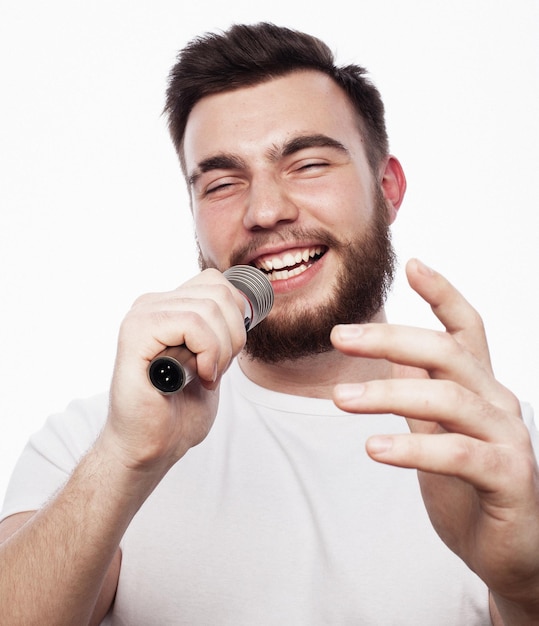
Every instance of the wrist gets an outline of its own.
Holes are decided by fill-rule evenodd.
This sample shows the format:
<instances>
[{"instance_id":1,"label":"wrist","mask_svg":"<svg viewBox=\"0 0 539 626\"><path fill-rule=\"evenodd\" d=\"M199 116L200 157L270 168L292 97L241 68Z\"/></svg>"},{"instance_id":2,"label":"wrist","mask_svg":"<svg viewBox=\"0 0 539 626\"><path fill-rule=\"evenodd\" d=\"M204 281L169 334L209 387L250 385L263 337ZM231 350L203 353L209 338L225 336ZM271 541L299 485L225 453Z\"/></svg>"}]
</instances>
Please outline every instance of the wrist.
<instances>
[{"instance_id":1,"label":"wrist","mask_svg":"<svg viewBox=\"0 0 539 626\"><path fill-rule=\"evenodd\" d=\"M142 462L132 459L125 451L124 447L120 445L111 437L105 428L88 454L88 461L98 469L101 477L101 482L106 492L110 503L114 503L129 516L132 517L151 493L169 469L164 462Z\"/></svg>"}]
</instances>

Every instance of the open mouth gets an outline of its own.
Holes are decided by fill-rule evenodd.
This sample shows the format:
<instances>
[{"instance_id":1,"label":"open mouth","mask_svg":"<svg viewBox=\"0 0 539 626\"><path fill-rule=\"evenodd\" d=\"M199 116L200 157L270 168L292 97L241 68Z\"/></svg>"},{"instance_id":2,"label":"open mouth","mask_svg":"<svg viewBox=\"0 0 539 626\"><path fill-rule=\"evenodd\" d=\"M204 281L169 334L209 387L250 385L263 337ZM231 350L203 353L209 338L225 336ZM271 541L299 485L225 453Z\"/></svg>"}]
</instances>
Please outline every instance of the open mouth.
<instances>
[{"instance_id":1,"label":"open mouth","mask_svg":"<svg viewBox=\"0 0 539 626\"><path fill-rule=\"evenodd\" d=\"M263 271L268 277L270 281L285 280L296 276L302 273L308 269L323 256L327 249L325 246L316 246L287 252L281 255L276 255L272 257L267 257L255 260L255 267Z\"/></svg>"}]
</instances>

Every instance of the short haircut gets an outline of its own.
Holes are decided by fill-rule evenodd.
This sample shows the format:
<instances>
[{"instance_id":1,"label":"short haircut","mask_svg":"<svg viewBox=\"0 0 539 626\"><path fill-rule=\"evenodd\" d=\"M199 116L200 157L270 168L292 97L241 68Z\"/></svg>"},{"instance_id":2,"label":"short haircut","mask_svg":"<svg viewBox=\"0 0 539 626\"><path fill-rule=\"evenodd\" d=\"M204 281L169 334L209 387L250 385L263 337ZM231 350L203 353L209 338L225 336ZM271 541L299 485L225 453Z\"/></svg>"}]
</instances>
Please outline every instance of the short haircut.
<instances>
[{"instance_id":1,"label":"short haircut","mask_svg":"<svg viewBox=\"0 0 539 626\"><path fill-rule=\"evenodd\" d=\"M300 70L317 70L331 77L345 92L358 116L358 128L365 140L366 152L370 167L374 173L389 150L383 101L378 90L367 77L367 72L363 67L353 64L340 67L336 65L333 53L325 43L317 38L299 31L265 22L254 24L235 24L225 31L201 35L190 42L179 52L176 63L170 71L164 112L167 116L170 133L184 172L183 142L186 125L190 113L197 102L206 96L262 83Z\"/></svg>"}]
</instances>

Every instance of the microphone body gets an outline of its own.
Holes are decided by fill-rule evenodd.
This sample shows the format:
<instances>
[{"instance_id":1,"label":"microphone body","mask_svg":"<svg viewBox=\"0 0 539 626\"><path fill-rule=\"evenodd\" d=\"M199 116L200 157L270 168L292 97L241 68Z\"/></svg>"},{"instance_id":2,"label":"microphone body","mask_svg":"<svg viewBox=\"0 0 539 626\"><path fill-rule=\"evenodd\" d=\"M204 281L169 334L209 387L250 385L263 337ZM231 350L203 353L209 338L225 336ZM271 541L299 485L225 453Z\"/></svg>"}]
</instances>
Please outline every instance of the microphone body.
<instances>
[{"instance_id":1,"label":"microphone body","mask_svg":"<svg viewBox=\"0 0 539 626\"><path fill-rule=\"evenodd\" d=\"M254 327L267 316L273 306L274 296L273 289L269 280L263 272L251 266L243 265L231 266L223 275L241 292L245 300L244 324L247 331ZM174 347L169 347L152 360L148 368L148 376L151 383L157 390L166 395L179 392L197 376L196 355L189 350L186 345Z\"/></svg>"}]
</instances>

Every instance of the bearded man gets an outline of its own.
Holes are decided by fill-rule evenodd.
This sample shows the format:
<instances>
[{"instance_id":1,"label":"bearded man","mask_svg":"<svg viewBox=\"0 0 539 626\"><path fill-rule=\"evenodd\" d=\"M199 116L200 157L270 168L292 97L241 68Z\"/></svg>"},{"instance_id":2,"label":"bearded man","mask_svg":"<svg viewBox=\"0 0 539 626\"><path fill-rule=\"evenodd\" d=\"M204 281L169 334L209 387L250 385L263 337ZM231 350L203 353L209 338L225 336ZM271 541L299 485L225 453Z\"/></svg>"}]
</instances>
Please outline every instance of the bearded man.
<instances>
[{"instance_id":1,"label":"bearded man","mask_svg":"<svg viewBox=\"0 0 539 626\"><path fill-rule=\"evenodd\" d=\"M103 396L72 404L63 415L53 417L27 446L15 471L2 511L0 559L0 615L6 624L90 624L280 625L403 624L470 625L539 623L539 474L531 440L537 436L530 411L493 377L480 316L444 278L415 259L406 265L410 284L432 307L446 332L390 325L383 310L395 267L389 230L403 201L406 183L401 164L389 151L381 97L360 66L338 67L325 43L306 34L262 22L199 37L183 48L170 76L166 107L172 137L190 193L202 272L174 290L140 297L122 323L111 389ZM223 272L236 265L252 266L269 277L275 303L267 318L246 334L244 297ZM162 394L148 381L148 366L164 350L178 346L192 354L196 376L178 393Z\"/></svg>"}]
</instances>

